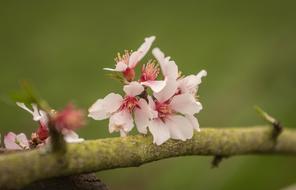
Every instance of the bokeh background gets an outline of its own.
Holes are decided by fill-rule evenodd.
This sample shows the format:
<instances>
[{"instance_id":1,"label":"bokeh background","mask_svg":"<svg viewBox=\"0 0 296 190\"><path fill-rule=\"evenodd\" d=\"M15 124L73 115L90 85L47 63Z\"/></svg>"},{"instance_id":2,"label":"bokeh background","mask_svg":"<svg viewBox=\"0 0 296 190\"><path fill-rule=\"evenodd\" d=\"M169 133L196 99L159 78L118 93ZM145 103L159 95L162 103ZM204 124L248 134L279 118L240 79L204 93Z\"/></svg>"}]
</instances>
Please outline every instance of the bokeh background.
<instances>
[{"instance_id":1,"label":"bokeh background","mask_svg":"<svg viewBox=\"0 0 296 190\"><path fill-rule=\"evenodd\" d=\"M1 121L0 134L10 131L19 132L24 131L29 135L36 127L29 114L18 108L8 98L8 94L18 89L18 82L23 79L31 81L45 99L55 108L61 108L71 101L86 110L96 99L101 98L111 91L121 92L120 84L107 78L103 67L113 67L116 53L128 49L136 49L143 41L144 37L151 35L158 36L154 46L158 46L175 60L184 74L196 73L202 69L206 69L208 73L200 88L200 97L205 109L198 115L201 126L222 127L249 126L263 123L253 110L253 105L259 105L282 121L285 126L294 127L296 122L295 112L296 102L296 7L294 1L223 1L219 0L201 1L108 1L0 1L0 85L1 89L0 113ZM270 190L283 188L296 182L296 158L279 156L244 156L234 157L223 161L218 169L211 169L211 157L194 156L164 160L144 165L138 168L117 169L98 173L99 177L113 190L126 189L135 190L190 189L266 189ZM107 134L107 121L98 121L89 120L87 126L78 133L86 139L104 138L117 135Z\"/></svg>"}]
</instances>

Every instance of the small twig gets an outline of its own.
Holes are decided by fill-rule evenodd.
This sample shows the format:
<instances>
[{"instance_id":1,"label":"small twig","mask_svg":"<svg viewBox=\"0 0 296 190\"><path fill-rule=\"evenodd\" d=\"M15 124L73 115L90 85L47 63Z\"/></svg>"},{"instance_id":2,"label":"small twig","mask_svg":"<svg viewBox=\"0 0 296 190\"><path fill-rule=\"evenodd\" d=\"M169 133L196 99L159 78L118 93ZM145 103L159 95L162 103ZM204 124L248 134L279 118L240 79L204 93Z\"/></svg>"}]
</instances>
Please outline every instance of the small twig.
<instances>
[{"instance_id":1,"label":"small twig","mask_svg":"<svg viewBox=\"0 0 296 190\"><path fill-rule=\"evenodd\" d=\"M280 122L266 112L258 106L256 106L254 107L258 114L268 123L272 125L274 130L273 129L272 137L275 141L279 135L283 130L283 127Z\"/></svg>"}]
</instances>

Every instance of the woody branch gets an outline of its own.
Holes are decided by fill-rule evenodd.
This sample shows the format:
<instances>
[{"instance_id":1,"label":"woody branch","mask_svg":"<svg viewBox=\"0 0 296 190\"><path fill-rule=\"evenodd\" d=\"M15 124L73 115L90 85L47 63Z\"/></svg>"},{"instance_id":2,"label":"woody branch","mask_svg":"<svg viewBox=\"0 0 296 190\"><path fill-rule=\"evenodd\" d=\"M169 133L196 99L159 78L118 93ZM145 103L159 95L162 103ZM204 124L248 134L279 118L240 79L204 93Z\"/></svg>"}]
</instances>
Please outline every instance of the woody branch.
<instances>
[{"instance_id":1,"label":"woody branch","mask_svg":"<svg viewBox=\"0 0 296 190\"><path fill-rule=\"evenodd\" d=\"M151 136L140 135L130 136L122 138L111 138L87 141L77 144L68 144L66 153L56 152L46 152L46 148L37 149L29 151L5 154L0 156L0 189L17 189L36 181L45 179L55 177L94 172L116 168L133 167L139 166L146 163L172 157L192 155L221 156L230 156L252 154L285 154L296 155L296 130L290 129L285 129L280 133L275 142L274 135L274 129L268 126L258 126L254 127L234 128L205 128L200 132L195 132L193 138L186 141L174 140L170 140L160 146L153 144Z\"/></svg>"}]
</instances>

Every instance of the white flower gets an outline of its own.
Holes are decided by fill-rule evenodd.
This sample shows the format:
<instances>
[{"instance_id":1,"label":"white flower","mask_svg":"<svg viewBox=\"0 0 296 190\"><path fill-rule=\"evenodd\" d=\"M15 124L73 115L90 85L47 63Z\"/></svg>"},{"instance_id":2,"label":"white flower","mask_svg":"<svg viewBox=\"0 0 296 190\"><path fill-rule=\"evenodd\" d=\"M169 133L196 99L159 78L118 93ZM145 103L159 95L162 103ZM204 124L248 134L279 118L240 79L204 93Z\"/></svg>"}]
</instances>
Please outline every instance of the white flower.
<instances>
[{"instance_id":1,"label":"white flower","mask_svg":"<svg viewBox=\"0 0 296 190\"><path fill-rule=\"evenodd\" d=\"M11 132L9 132L4 138L4 144L6 149L13 150L18 150L29 149L29 143L27 138L25 134L23 133L21 133L17 135L15 133Z\"/></svg>"},{"instance_id":2,"label":"white flower","mask_svg":"<svg viewBox=\"0 0 296 190\"><path fill-rule=\"evenodd\" d=\"M157 116L153 118L150 118L149 129L153 136L153 142L159 145L163 143L169 139L169 138L182 140L184 141L192 138L194 129L199 130L199 125L197 120L194 116L194 114L198 113L202 108L201 104L194 99L192 95L185 93L187 94L176 95L166 100L156 98L154 101L150 96L149 99L149 104L151 109L157 112ZM166 93L165 91L160 93ZM158 97L163 97L162 95Z\"/></svg>"},{"instance_id":3,"label":"white flower","mask_svg":"<svg viewBox=\"0 0 296 190\"><path fill-rule=\"evenodd\" d=\"M135 120L138 130L143 133L147 133L146 127L148 124L149 120L145 115L150 113L148 109L148 103L143 99L136 97L144 91L144 87L140 83L136 82L132 82L129 84L124 86L124 91L127 95L123 98L121 95L113 93L108 94L104 99L100 99L95 102L89 109L89 116L96 120L101 120L105 119L110 118L109 123L109 133L116 132L120 132L121 136L126 136L128 132L130 132L134 126L133 112L135 116Z\"/></svg>"},{"instance_id":4,"label":"white flower","mask_svg":"<svg viewBox=\"0 0 296 190\"><path fill-rule=\"evenodd\" d=\"M48 120L47 114L43 110L39 110L36 104L31 104L33 109L34 110L30 110L28 107L27 108L25 104L20 102L16 102L17 105L23 109L27 111L31 114L32 114L33 118L34 121L38 121L45 126L47 126Z\"/></svg>"}]
</instances>

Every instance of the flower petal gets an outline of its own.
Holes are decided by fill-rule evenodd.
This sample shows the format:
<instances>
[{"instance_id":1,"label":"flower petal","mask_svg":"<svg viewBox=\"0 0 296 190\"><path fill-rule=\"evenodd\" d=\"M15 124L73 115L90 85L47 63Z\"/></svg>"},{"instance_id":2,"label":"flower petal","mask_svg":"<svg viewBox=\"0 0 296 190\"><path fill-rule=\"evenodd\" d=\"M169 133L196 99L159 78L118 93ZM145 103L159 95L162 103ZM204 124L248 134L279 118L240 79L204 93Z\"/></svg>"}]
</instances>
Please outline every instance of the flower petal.
<instances>
[{"instance_id":1,"label":"flower petal","mask_svg":"<svg viewBox=\"0 0 296 190\"><path fill-rule=\"evenodd\" d=\"M135 108L134 115L136 126L138 130L140 133L147 134L147 128L149 124L149 120L152 118L152 114L147 103L144 99L140 99L138 103L138 104L140 108Z\"/></svg>"},{"instance_id":2,"label":"flower petal","mask_svg":"<svg viewBox=\"0 0 296 190\"><path fill-rule=\"evenodd\" d=\"M138 50L132 53L129 60L129 67L131 68L135 68L136 66L142 58L146 55L155 39L155 36L153 36L145 38L145 42L138 48Z\"/></svg>"},{"instance_id":3,"label":"flower petal","mask_svg":"<svg viewBox=\"0 0 296 190\"><path fill-rule=\"evenodd\" d=\"M129 83L131 84L125 85L123 89L125 93L129 96L133 96L134 97L141 94L144 90L144 88L139 82L133 81L134 82Z\"/></svg>"},{"instance_id":4,"label":"flower petal","mask_svg":"<svg viewBox=\"0 0 296 190\"><path fill-rule=\"evenodd\" d=\"M174 139L176 139L184 141L188 139L191 139L193 135L193 127L188 119L180 115L173 115L175 116L171 116L167 121L166 119L166 123L169 129L171 138Z\"/></svg>"},{"instance_id":5,"label":"flower petal","mask_svg":"<svg viewBox=\"0 0 296 190\"><path fill-rule=\"evenodd\" d=\"M146 82L141 82L141 84L147 86L151 88L153 92L159 92L165 87L166 83L166 81L144 81Z\"/></svg>"},{"instance_id":6,"label":"flower petal","mask_svg":"<svg viewBox=\"0 0 296 190\"><path fill-rule=\"evenodd\" d=\"M177 95L173 97L171 102L170 104L172 109L176 111L177 112L184 114L193 115L196 113L198 113L202 108L202 106L199 101L198 103L195 99L191 94L186 93L184 94Z\"/></svg>"},{"instance_id":7,"label":"flower petal","mask_svg":"<svg viewBox=\"0 0 296 190\"><path fill-rule=\"evenodd\" d=\"M6 149L13 150L21 150L22 148L20 146L16 144L16 134L12 133L13 132L9 132L8 134L4 136L4 144Z\"/></svg>"},{"instance_id":8,"label":"flower petal","mask_svg":"<svg viewBox=\"0 0 296 190\"><path fill-rule=\"evenodd\" d=\"M131 131L134 126L133 119L131 115L128 110L123 110L121 111L116 113L111 116L109 122L109 132L111 133L115 131L118 132L121 130L122 130L127 133Z\"/></svg>"},{"instance_id":9,"label":"flower petal","mask_svg":"<svg viewBox=\"0 0 296 190\"><path fill-rule=\"evenodd\" d=\"M160 102L164 102L168 100L176 93L177 89L177 81L174 79L166 79L166 84L164 88L159 92L153 94L156 99Z\"/></svg>"},{"instance_id":10,"label":"flower petal","mask_svg":"<svg viewBox=\"0 0 296 190\"><path fill-rule=\"evenodd\" d=\"M154 120L152 120L149 125L149 130L151 133L153 137L153 143L158 144L156 145L160 145L162 144L170 138L170 135L168 127L160 120L158 119Z\"/></svg>"},{"instance_id":11,"label":"flower petal","mask_svg":"<svg viewBox=\"0 0 296 190\"><path fill-rule=\"evenodd\" d=\"M191 123L191 124L195 130L199 132L200 130L199 123L197 119L194 115L185 115L185 116Z\"/></svg>"},{"instance_id":12,"label":"flower petal","mask_svg":"<svg viewBox=\"0 0 296 190\"><path fill-rule=\"evenodd\" d=\"M117 63L115 69L107 68L103 68L103 70L111 71L122 72L126 70L128 66L127 65L127 64L121 61Z\"/></svg>"},{"instance_id":13,"label":"flower petal","mask_svg":"<svg viewBox=\"0 0 296 190\"><path fill-rule=\"evenodd\" d=\"M204 70L202 70L196 75L191 75L187 76L184 78L178 80L178 88L180 89L181 93L189 93L193 95L194 97L196 94L198 89L198 85L201 84L201 78L206 76L207 74L208 73Z\"/></svg>"},{"instance_id":14,"label":"flower petal","mask_svg":"<svg viewBox=\"0 0 296 190\"><path fill-rule=\"evenodd\" d=\"M164 53L158 48L154 48L152 51L153 54L155 58L156 58L160 65L162 72L165 77L168 77L173 79L177 79L179 74L177 65L176 64L174 61L170 61L170 57L165 57Z\"/></svg>"},{"instance_id":15,"label":"flower petal","mask_svg":"<svg viewBox=\"0 0 296 190\"><path fill-rule=\"evenodd\" d=\"M62 133L64 136L64 140L69 143L76 143L83 142L84 140L83 138L79 138L79 135L73 131L72 130L64 129L63 128Z\"/></svg>"},{"instance_id":16,"label":"flower petal","mask_svg":"<svg viewBox=\"0 0 296 190\"><path fill-rule=\"evenodd\" d=\"M29 142L25 134L23 133L21 133L16 136L16 140L17 140L21 147L23 147L23 149L25 149L29 148Z\"/></svg>"},{"instance_id":17,"label":"flower petal","mask_svg":"<svg viewBox=\"0 0 296 190\"><path fill-rule=\"evenodd\" d=\"M98 99L89 109L89 115L87 116L91 117L96 120L102 120L107 118L111 116L109 115L118 110L121 105L123 99L121 95L113 93L109 93L104 99Z\"/></svg>"}]
</instances>

